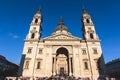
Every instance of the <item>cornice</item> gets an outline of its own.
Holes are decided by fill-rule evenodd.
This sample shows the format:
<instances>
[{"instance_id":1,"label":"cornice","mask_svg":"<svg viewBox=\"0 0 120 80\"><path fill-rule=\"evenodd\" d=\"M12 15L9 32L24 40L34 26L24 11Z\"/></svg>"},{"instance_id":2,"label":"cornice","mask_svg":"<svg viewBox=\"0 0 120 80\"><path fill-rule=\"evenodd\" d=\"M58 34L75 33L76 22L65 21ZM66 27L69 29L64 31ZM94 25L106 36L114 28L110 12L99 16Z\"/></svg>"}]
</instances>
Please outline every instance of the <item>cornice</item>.
<instances>
[{"instance_id":1,"label":"cornice","mask_svg":"<svg viewBox=\"0 0 120 80\"><path fill-rule=\"evenodd\" d=\"M82 41L79 39L44 39L44 41Z\"/></svg>"},{"instance_id":2,"label":"cornice","mask_svg":"<svg viewBox=\"0 0 120 80\"><path fill-rule=\"evenodd\" d=\"M101 42L101 40L81 40L81 42Z\"/></svg>"}]
</instances>

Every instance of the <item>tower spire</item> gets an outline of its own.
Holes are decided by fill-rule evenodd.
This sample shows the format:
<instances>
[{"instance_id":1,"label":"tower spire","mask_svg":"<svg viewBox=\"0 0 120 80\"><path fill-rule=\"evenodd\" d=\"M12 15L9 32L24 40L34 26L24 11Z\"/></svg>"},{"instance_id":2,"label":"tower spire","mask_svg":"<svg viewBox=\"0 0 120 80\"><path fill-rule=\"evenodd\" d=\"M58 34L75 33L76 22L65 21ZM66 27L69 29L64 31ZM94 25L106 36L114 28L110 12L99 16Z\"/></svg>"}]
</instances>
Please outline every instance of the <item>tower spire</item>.
<instances>
[{"instance_id":1,"label":"tower spire","mask_svg":"<svg viewBox=\"0 0 120 80\"><path fill-rule=\"evenodd\" d=\"M37 12L37 13L41 14L41 8L40 6Z\"/></svg>"},{"instance_id":2,"label":"tower spire","mask_svg":"<svg viewBox=\"0 0 120 80\"><path fill-rule=\"evenodd\" d=\"M64 22L62 16L60 18L59 25L64 25Z\"/></svg>"},{"instance_id":3,"label":"tower spire","mask_svg":"<svg viewBox=\"0 0 120 80\"><path fill-rule=\"evenodd\" d=\"M55 30L54 32L59 31L65 31L69 32L69 31L65 25L62 17L61 16L58 24L58 25Z\"/></svg>"},{"instance_id":4,"label":"tower spire","mask_svg":"<svg viewBox=\"0 0 120 80\"><path fill-rule=\"evenodd\" d=\"M82 12L83 14L87 13L86 8L83 6Z\"/></svg>"},{"instance_id":5,"label":"tower spire","mask_svg":"<svg viewBox=\"0 0 120 80\"><path fill-rule=\"evenodd\" d=\"M99 40L95 30L94 25L92 21L91 17L87 12L85 8L83 8L82 11L82 26L83 36L85 40Z\"/></svg>"},{"instance_id":6,"label":"tower spire","mask_svg":"<svg viewBox=\"0 0 120 80\"><path fill-rule=\"evenodd\" d=\"M30 28L28 35L26 39L33 40L39 40L41 38L42 32L42 19L41 8L39 8L35 15L34 14L33 19L31 23Z\"/></svg>"}]
</instances>

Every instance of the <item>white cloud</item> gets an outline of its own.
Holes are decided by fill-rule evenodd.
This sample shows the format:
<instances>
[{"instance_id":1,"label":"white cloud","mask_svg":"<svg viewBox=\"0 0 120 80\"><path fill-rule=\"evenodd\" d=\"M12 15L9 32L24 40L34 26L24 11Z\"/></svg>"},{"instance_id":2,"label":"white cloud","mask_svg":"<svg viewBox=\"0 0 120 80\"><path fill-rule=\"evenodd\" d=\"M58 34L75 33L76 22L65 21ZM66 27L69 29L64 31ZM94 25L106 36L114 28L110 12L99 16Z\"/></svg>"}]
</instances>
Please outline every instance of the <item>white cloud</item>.
<instances>
[{"instance_id":1,"label":"white cloud","mask_svg":"<svg viewBox=\"0 0 120 80\"><path fill-rule=\"evenodd\" d=\"M12 37L16 39L20 37L16 35L14 35L14 36Z\"/></svg>"},{"instance_id":2,"label":"white cloud","mask_svg":"<svg viewBox=\"0 0 120 80\"><path fill-rule=\"evenodd\" d=\"M19 38L19 36L12 33L9 33L8 35L13 38L15 39Z\"/></svg>"}]
</instances>

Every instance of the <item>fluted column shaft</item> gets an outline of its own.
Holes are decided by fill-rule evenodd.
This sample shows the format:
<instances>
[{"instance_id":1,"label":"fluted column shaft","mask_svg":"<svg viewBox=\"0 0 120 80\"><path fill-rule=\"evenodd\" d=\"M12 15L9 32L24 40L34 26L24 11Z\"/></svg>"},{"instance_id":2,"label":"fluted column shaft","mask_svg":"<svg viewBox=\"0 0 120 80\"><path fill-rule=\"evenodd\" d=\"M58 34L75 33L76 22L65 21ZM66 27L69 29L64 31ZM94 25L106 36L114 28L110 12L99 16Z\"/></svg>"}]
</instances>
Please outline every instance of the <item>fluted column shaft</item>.
<instances>
[{"instance_id":1,"label":"fluted column shaft","mask_svg":"<svg viewBox=\"0 0 120 80\"><path fill-rule=\"evenodd\" d=\"M54 57L54 63L53 67L54 65L53 70L53 75L56 75L56 57Z\"/></svg>"},{"instance_id":2,"label":"fluted column shaft","mask_svg":"<svg viewBox=\"0 0 120 80\"><path fill-rule=\"evenodd\" d=\"M72 75L71 70L71 58L69 56L69 76L71 76Z\"/></svg>"}]
</instances>

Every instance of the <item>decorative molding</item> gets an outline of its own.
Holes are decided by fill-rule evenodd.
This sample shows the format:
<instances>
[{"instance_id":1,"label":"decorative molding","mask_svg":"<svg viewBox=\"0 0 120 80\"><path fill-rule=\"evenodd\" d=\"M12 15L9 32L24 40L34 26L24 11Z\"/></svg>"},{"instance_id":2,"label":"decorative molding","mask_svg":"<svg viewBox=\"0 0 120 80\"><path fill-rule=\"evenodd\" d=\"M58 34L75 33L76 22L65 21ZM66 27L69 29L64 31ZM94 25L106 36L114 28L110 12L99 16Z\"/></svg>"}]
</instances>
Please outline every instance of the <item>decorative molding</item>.
<instances>
[{"instance_id":1,"label":"decorative molding","mask_svg":"<svg viewBox=\"0 0 120 80\"><path fill-rule=\"evenodd\" d=\"M36 60L44 60L41 58L36 58Z\"/></svg>"},{"instance_id":2,"label":"decorative molding","mask_svg":"<svg viewBox=\"0 0 120 80\"><path fill-rule=\"evenodd\" d=\"M89 31L86 32L88 33L94 33L94 31L93 30L89 30Z\"/></svg>"},{"instance_id":3,"label":"decorative molding","mask_svg":"<svg viewBox=\"0 0 120 80\"><path fill-rule=\"evenodd\" d=\"M31 58L27 57L26 56L25 60L31 60Z\"/></svg>"},{"instance_id":4,"label":"decorative molding","mask_svg":"<svg viewBox=\"0 0 120 80\"><path fill-rule=\"evenodd\" d=\"M46 48L50 48L52 46L50 45L45 45Z\"/></svg>"},{"instance_id":5,"label":"decorative molding","mask_svg":"<svg viewBox=\"0 0 120 80\"><path fill-rule=\"evenodd\" d=\"M58 40L59 41L60 40L69 41L73 41L78 40L76 41L81 40L80 38L70 35L63 34L59 34L57 35L53 35L43 39L48 40L53 40L51 41Z\"/></svg>"},{"instance_id":6,"label":"decorative molding","mask_svg":"<svg viewBox=\"0 0 120 80\"><path fill-rule=\"evenodd\" d=\"M88 61L88 59L83 59L83 61Z\"/></svg>"},{"instance_id":7,"label":"decorative molding","mask_svg":"<svg viewBox=\"0 0 120 80\"><path fill-rule=\"evenodd\" d=\"M73 47L78 48L80 46L78 45L73 45Z\"/></svg>"},{"instance_id":8,"label":"decorative molding","mask_svg":"<svg viewBox=\"0 0 120 80\"><path fill-rule=\"evenodd\" d=\"M33 44L33 41L30 41L30 44Z\"/></svg>"},{"instance_id":9,"label":"decorative molding","mask_svg":"<svg viewBox=\"0 0 120 80\"><path fill-rule=\"evenodd\" d=\"M78 57L79 55L77 52L76 56Z\"/></svg>"},{"instance_id":10,"label":"decorative molding","mask_svg":"<svg viewBox=\"0 0 120 80\"><path fill-rule=\"evenodd\" d=\"M29 32L33 33L37 33L38 32L34 29Z\"/></svg>"}]
</instances>

